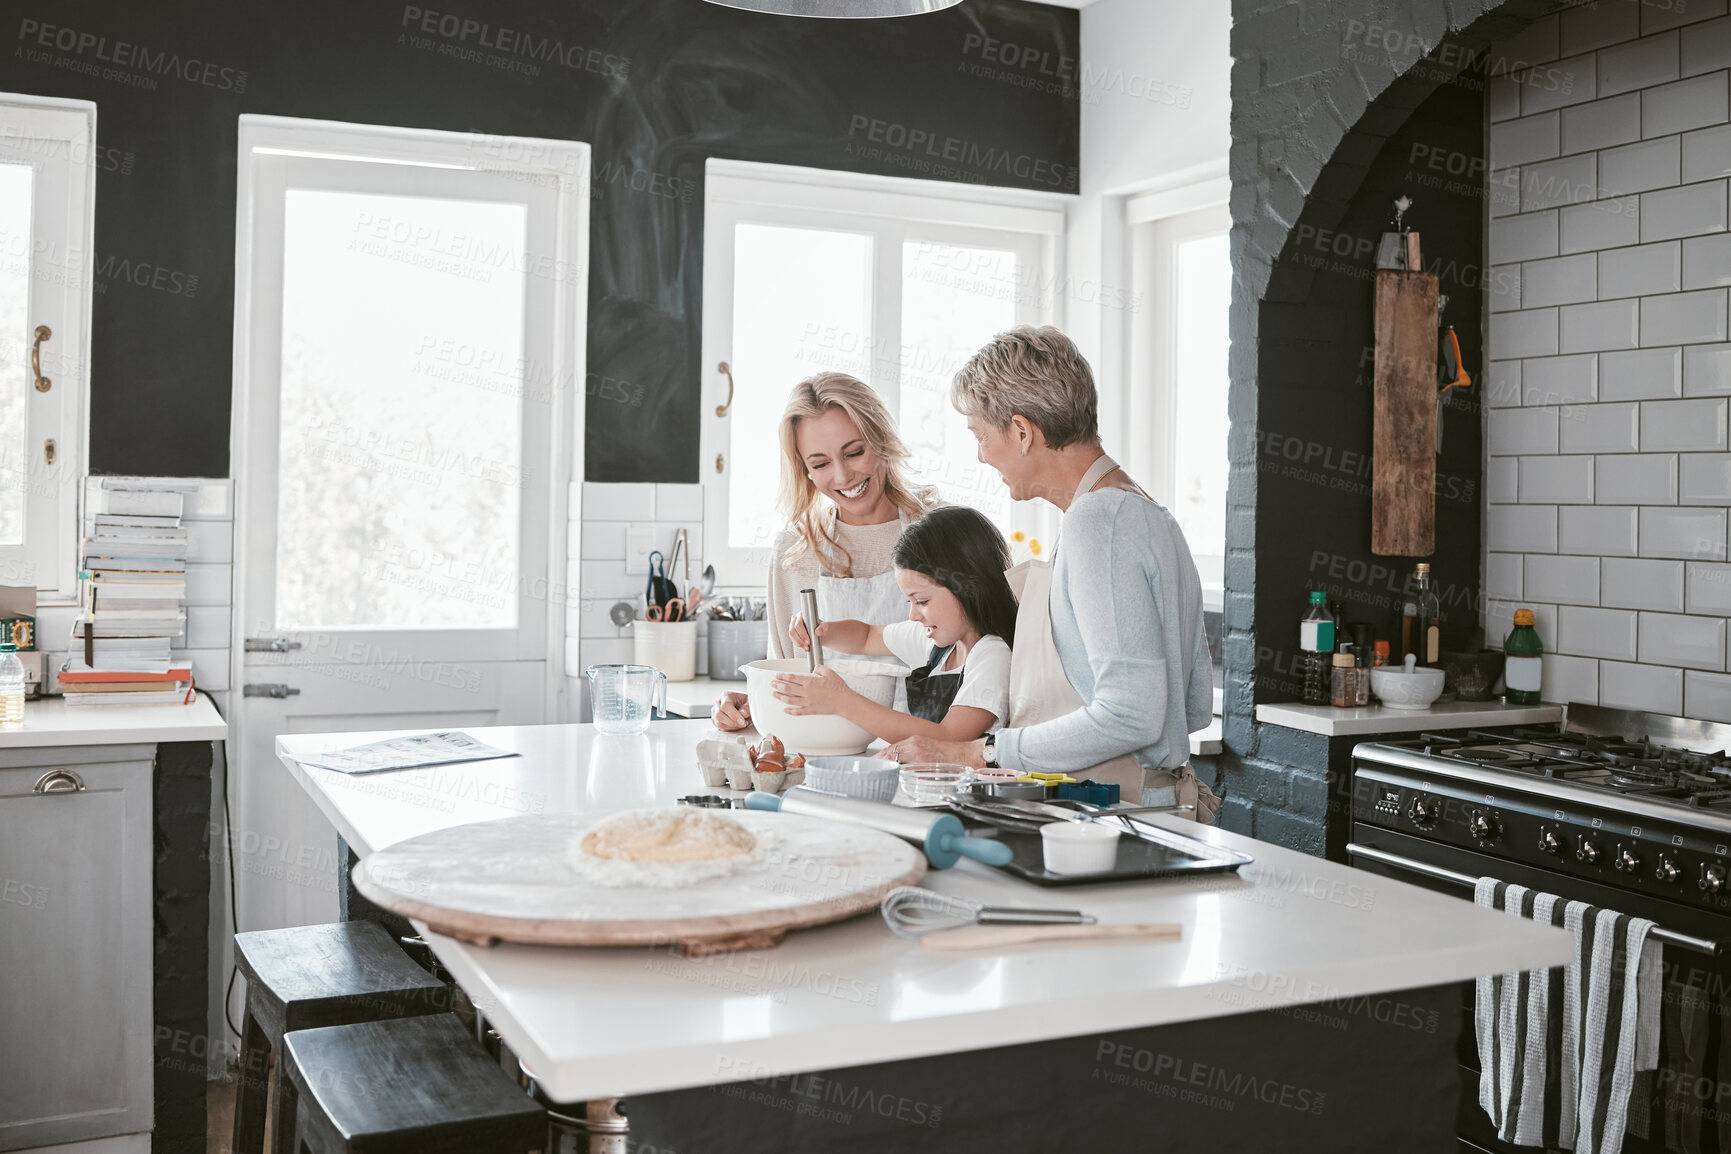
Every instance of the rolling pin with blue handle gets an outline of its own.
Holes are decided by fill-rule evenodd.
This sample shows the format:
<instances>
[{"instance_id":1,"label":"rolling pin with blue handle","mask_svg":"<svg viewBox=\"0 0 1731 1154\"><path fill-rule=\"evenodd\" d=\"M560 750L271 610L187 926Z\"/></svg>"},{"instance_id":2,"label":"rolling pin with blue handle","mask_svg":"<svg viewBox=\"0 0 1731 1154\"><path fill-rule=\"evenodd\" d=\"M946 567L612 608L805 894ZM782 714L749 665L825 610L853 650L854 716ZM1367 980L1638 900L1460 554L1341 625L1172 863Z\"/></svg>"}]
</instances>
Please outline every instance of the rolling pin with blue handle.
<instances>
[{"instance_id":1,"label":"rolling pin with blue handle","mask_svg":"<svg viewBox=\"0 0 1731 1154\"><path fill-rule=\"evenodd\" d=\"M872 802L795 787L780 795L754 791L745 800L746 809L794 813L864 825L888 832L923 847L931 865L938 869L951 868L962 855L989 865L1005 865L1012 859L1012 848L1001 842L983 838L968 838L959 819L952 814Z\"/></svg>"}]
</instances>

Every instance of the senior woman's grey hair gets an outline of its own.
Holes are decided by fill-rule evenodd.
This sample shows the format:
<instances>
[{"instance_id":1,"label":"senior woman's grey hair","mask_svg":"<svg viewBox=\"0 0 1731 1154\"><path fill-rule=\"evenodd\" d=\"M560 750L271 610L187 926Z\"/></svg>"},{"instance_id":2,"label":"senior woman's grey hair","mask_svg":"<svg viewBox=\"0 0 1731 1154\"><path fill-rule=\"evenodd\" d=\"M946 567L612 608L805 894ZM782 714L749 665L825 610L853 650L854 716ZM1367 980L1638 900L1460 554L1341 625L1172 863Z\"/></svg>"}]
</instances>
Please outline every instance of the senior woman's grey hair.
<instances>
[{"instance_id":1,"label":"senior woman's grey hair","mask_svg":"<svg viewBox=\"0 0 1731 1154\"><path fill-rule=\"evenodd\" d=\"M1050 449L1097 440L1097 393L1089 365L1072 341L1056 327L1023 325L998 334L970 358L952 379L951 404L965 416L977 415L997 430L1009 427L1012 415L1022 415L1039 429Z\"/></svg>"}]
</instances>

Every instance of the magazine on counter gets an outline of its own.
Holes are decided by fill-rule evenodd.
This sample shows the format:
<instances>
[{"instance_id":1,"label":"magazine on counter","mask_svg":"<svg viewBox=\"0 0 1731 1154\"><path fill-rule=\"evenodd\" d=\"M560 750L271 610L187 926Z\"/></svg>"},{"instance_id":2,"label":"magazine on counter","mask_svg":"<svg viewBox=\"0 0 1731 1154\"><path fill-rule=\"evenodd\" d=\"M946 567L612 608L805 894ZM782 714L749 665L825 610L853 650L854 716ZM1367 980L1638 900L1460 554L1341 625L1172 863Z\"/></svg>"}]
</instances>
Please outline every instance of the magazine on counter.
<instances>
[{"instance_id":1,"label":"magazine on counter","mask_svg":"<svg viewBox=\"0 0 1731 1154\"><path fill-rule=\"evenodd\" d=\"M383 740L344 749L295 758L299 764L351 774L521 756L517 752L498 749L480 742L460 731L446 731Z\"/></svg>"}]
</instances>

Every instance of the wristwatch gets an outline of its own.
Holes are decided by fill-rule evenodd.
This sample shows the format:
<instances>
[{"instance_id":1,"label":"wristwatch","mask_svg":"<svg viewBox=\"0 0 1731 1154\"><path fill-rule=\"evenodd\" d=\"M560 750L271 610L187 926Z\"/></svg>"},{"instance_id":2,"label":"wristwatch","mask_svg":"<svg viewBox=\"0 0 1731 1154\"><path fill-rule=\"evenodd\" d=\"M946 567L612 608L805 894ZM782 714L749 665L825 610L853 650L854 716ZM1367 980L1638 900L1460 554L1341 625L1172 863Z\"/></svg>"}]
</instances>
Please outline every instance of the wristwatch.
<instances>
[{"instance_id":1,"label":"wristwatch","mask_svg":"<svg viewBox=\"0 0 1731 1154\"><path fill-rule=\"evenodd\" d=\"M999 768L996 753L995 734L987 734L984 739L983 751L983 758L984 766L988 768Z\"/></svg>"}]
</instances>

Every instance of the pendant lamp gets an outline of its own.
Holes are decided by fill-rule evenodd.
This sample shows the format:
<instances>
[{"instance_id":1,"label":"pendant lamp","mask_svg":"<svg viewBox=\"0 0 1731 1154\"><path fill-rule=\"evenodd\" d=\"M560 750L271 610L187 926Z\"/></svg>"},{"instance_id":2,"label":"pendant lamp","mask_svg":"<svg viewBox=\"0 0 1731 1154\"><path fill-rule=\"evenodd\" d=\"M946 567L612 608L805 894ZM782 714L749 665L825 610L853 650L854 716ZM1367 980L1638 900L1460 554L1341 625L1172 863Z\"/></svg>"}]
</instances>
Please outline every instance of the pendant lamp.
<instances>
[{"instance_id":1,"label":"pendant lamp","mask_svg":"<svg viewBox=\"0 0 1731 1154\"><path fill-rule=\"evenodd\" d=\"M962 0L708 0L722 6L773 15L836 19L876 19L916 15L940 11L954 6Z\"/></svg>"}]
</instances>

